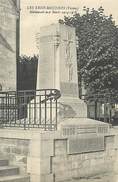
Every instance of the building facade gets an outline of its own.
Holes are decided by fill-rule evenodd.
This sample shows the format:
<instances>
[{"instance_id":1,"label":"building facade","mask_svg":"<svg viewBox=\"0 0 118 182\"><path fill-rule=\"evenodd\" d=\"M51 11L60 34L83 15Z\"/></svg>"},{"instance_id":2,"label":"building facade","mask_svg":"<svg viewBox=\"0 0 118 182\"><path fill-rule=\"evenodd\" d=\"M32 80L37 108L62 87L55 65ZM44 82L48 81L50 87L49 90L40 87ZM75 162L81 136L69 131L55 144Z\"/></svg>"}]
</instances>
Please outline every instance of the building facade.
<instances>
[{"instance_id":1,"label":"building facade","mask_svg":"<svg viewBox=\"0 0 118 182\"><path fill-rule=\"evenodd\" d=\"M17 89L17 60L19 52L19 15L19 0L0 0L0 69L1 67L0 76L0 90L4 91L15 90Z\"/></svg>"}]
</instances>

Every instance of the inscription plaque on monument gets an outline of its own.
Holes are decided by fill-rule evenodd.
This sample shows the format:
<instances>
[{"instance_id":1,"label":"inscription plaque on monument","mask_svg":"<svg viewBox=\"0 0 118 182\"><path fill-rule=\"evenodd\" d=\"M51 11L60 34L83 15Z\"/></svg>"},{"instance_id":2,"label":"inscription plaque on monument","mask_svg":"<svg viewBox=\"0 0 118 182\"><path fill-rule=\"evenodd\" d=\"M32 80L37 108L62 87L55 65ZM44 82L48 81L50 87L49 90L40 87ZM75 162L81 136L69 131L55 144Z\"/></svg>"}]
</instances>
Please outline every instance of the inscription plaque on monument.
<instances>
[{"instance_id":1,"label":"inscription plaque on monument","mask_svg":"<svg viewBox=\"0 0 118 182\"><path fill-rule=\"evenodd\" d=\"M65 117L64 121L66 122L62 122L60 125L61 132L63 136L71 137L75 135L77 136L83 134L83 135L86 134L98 134L107 135L109 131L109 125L105 123L88 118L76 118L72 119L74 118L66 119Z\"/></svg>"},{"instance_id":2,"label":"inscription plaque on monument","mask_svg":"<svg viewBox=\"0 0 118 182\"><path fill-rule=\"evenodd\" d=\"M103 151L104 149L104 136L90 135L85 135L81 138L70 138L68 141L68 154L69 154L83 153L88 152Z\"/></svg>"}]
</instances>

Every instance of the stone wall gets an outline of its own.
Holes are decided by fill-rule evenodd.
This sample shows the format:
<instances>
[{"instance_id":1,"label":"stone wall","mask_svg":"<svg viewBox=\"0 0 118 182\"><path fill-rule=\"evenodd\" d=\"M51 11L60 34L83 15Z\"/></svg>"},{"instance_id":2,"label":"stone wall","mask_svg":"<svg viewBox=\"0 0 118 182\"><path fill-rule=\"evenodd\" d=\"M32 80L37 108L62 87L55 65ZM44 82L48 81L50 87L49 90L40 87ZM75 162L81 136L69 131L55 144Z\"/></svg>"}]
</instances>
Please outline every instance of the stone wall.
<instances>
[{"instance_id":1,"label":"stone wall","mask_svg":"<svg viewBox=\"0 0 118 182\"><path fill-rule=\"evenodd\" d=\"M10 159L11 164L16 164L20 166L22 173L26 172L30 174L31 182L60 182L73 181L74 179L78 179L96 175L96 174L109 173L114 172L118 170L118 135L115 133L108 133L104 136L103 134L93 135L88 134L88 136L84 135L86 134L71 136L64 136L59 132L50 131L29 130L24 130L0 129L0 155L7 157ZM88 140L88 145L86 144ZM98 145L97 141L100 143Z\"/></svg>"},{"instance_id":2,"label":"stone wall","mask_svg":"<svg viewBox=\"0 0 118 182\"><path fill-rule=\"evenodd\" d=\"M83 178L93 176L98 174L114 172L118 163L117 161L118 149L116 136L113 134L107 133L107 135L105 136L101 134L101 135L95 136L102 139L98 140L102 144L99 144L97 142L95 146L95 137L91 140L88 140L88 145L92 146L90 152L89 147L86 146L86 141L88 137L92 138L89 134L87 138L84 134L82 138L81 136L80 135L76 136L62 136L60 133L56 132L46 132L40 134L40 145L38 140L33 142L32 143L32 151L33 155L32 158L29 154L28 161L28 171L31 175L32 172L31 179L31 181L34 182L61 182L72 181L75 179ZM77 145L78 141L80 142L83 137L84 138L85 138L85 143L83 140L83 146L81 142L81 146L83 148L84 152L80 151L80 149ZM72 146L71 140L73 140L73 144ZM72 149L73 147L73 150L69 150ZM103 142L102 140L103 137Z\"/></svg>"},{"instance_id":3,"label":"stone wall","mask_svg":"<svg viewBox=\"0 0 118 182\"><path fill-rule=\"evenodd\" d=\"M116 150L114 150L112 144L113 144L114 136L108 136L110 137L105 137L105 149L102 151L91 152L85 153L87 152L83 153L77 154L79 153L69 155L67 149L67 140L55 140L55 154L52 158L52 173L54 174L56 182L63 181L67 181L78 178L78 179L83 177L84 178L90 176L97 175L95 174L100 174L108 172L111 172L113 169L114 171L113 166L115 162L116 158Z\"/></svg>"}]
</instances>

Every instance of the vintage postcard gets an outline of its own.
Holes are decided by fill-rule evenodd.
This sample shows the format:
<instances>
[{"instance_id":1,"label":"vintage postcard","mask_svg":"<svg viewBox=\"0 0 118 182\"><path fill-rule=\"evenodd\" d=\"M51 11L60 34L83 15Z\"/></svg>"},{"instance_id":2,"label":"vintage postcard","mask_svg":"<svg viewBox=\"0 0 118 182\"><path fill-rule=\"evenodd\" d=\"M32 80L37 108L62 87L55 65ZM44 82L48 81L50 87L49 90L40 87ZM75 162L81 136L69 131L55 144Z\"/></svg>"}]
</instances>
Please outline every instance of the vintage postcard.
<instances>
[{"instance_id":1,"label":"vintage postcard","mask_svg":"<svg viewBox=\"0 0 118 182\"><path fill-rule=\"evenodd\" d=\"M109 0L74 0L72 1L60 0L0 0L0 144L0 182L112 182L118 182L118 9L118 2Z\"/></svg>"}]
</instances>

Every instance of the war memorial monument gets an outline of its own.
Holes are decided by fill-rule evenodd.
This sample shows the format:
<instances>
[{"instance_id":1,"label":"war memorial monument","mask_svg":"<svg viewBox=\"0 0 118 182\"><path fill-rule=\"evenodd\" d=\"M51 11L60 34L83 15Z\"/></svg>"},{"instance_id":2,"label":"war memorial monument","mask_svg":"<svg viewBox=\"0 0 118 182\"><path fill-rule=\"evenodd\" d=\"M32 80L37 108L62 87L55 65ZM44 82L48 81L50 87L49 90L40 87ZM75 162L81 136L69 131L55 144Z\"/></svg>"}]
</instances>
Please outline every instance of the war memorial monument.
<instances>
[{"instance_id":1,"label":"war memorial monument","mask_svg":"<svg viewBox=\"0 0 118 182\"><path fill-rule=\"evenodd\" d=\"M61 94L61 98L59 99L58 110L59 123L59 127L61 127L65 126L64 131L69 133L68 126L70 129L70 134L75 134L74 131L77 132L77 127L80 131L82 125L82 130L86 133L89 129L89 133L93 133L97 131L98 130L103 133L107 133L109 128L109 125L105 123L87 118L87 106L85 102L79 98L78 86L77 63L76 41L75 28L65 25L59 23L57 24L53 24L49 26L43 27L41 28L40 35L40 57L38 73L37 81L37 85L38 89L54 88L60 90Z\"/></svg>"},{"instance_id":2,"label":"war memorial monument","mask_svg":"<svg viewBox=\"0 0 118 182\"><path fill-rule=\"evenodd\" d=\"M76 38L75 29L69 26L59 23L41 27L40 31L39 43L40 59L38 67L37 82L37 87L31 100L26 93L32 93L24 91L22 95L16 95L15 99L20 97L24 100L20 104L19 103L12 104L12 111L14 108L18 111L20 105L22 105L27 113L23 119L16 116L12 118L8 117L5 123L3 121L0 126L0 181L29 182L77 182L86 179L91 182L91 177L99 175L106 175L113 174L111 178L113 182L117 182L118 178L116 178L118 175L114 175L118 169L118 136L112 127L112 126L106 123L87 118L87 106L85 102L78 97L78 82L77 67ZM7 27L7 24L1 27L0 32L0 64L1 64L0 82L2 90L7 91L12 90L16 90L16 77L17 73L16 64L17 47L15 42L16 38L16 22L17 18L16 15L9 15L9 23L12 27ZM6 101L7 110L4 113L9 116L11 105ZM13 9L15 1L8 0L5 6L11 5ZM7 64L2 64L4 60L13 62L12 67ZM6 70L6 76L2 71L1 66ZM10 39L7 35L6 31L10 32ZM0 109L3 109L3 103L0 103ZM56 112L53 114L54 106L56 106ZM13 18L12 22L13 24L10 23L10 18ZM0 4L4 2L0 0ZM42 91L45 94L42 96ZM58 92L62 95L57 95ZM2 16L1 11L0 14Z\"/></svg>"}]
</instances>

